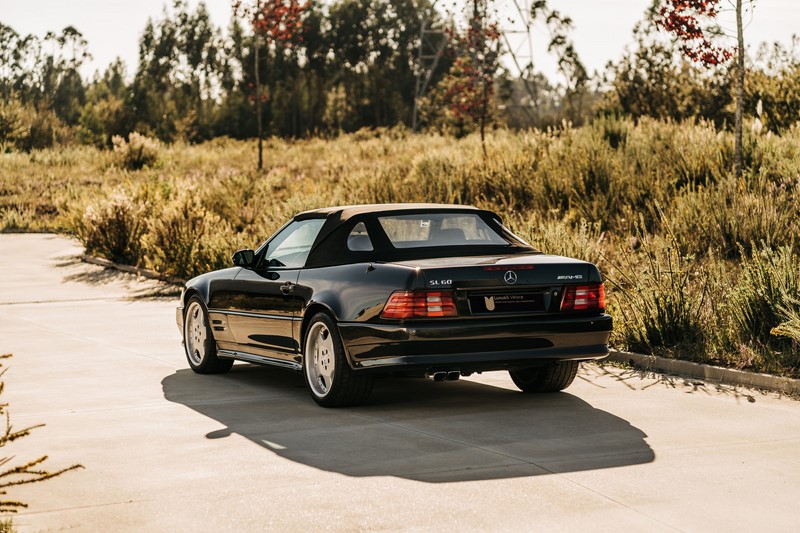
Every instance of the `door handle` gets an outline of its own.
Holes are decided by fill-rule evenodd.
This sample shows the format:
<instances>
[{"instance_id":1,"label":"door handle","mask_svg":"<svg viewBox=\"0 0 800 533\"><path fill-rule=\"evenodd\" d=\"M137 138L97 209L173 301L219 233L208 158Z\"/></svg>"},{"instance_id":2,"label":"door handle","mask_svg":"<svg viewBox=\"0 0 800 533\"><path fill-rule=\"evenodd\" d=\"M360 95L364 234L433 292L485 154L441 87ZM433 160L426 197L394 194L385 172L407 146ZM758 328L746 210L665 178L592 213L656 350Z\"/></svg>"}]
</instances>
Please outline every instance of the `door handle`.
<instances>
[{"instance_id":1,"label":"door handle","mask_svg":"<svg viewBox=\"0 0 800 533\"><path fill-rule=\"evenodd\" d=\"M294 290L294 286L295 284L289 281L280 286L281 293L288 294Z\"/></svg>"}]
</instances>

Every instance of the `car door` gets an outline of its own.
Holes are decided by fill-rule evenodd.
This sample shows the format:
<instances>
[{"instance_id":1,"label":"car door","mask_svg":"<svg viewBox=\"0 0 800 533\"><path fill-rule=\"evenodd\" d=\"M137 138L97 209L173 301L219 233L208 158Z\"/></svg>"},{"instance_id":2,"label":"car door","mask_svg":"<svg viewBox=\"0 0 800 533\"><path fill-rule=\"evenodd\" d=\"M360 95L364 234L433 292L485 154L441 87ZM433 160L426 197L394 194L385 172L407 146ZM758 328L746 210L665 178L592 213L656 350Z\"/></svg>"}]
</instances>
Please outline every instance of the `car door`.
<instances>
[{"instance_id":1,"label":"car door","mask_svg":"<svg viewBox=\"0 0 800 533\"><path fill-rule=\"evenodd\" d=\"M242 268L234 280L227 320L229 328L241 351L284 360L293 360L300 350L293 334L295 320L299 320L302 302L294 294L300 270L304 265L310 250L325 219L307 219L292 222L273 237L262 251L254 268Z\"/></svg>"}]
</instances>

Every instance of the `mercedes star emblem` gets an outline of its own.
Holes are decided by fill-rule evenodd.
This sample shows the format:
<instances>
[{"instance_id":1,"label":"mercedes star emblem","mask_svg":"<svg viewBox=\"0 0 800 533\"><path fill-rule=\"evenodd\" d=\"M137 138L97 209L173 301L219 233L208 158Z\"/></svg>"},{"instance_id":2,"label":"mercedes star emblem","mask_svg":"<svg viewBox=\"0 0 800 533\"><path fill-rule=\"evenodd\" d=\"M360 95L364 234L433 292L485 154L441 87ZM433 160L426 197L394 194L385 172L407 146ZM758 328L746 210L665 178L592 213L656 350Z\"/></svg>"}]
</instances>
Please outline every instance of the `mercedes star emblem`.
<instances>
[{"instance_id":1,"label":"mercedes star emblem","mask_svg":"<svg viewBox=\"0 0 800 533\"><path fill-rule=\"evenodd\" d=\"M504 276L504 280L507 284L512 285L516 283L518 278L517 277L516 273L512 271L507 271Z\"/></svg>"}]
</instances>

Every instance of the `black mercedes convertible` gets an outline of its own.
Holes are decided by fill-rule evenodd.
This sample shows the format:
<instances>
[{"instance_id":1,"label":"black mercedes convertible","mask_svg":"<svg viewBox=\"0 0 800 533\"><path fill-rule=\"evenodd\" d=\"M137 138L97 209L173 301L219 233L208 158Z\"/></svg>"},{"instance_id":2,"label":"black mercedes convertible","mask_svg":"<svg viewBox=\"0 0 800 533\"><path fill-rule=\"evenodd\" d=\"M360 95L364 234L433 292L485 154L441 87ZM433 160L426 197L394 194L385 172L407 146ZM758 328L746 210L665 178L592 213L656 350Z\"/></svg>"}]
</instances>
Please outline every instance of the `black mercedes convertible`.
<instances>
[{"instance_id":1,"label":"black mercedes convertible","mask_svg":"<svg viewBox=\"0 0 800 533\"><path fill-rule=\"evenodd\" d=\"M471 207L433 204L393 204L334 207L299 213L256 250L238 250L233 257L234 267L201 275L186 282L176 314L190 368L199 374L228 372L235 360L285 367L302 372L313 400L326 407L362 404L369 398L376 376L405 375L450 382L479 371L508 370L514 383L524 392L555 392L570 386L582 361L605 358L613 320L606 312L603 280L595 264L541 253L506 228L495 213Z\"/></svg>"}]
</instances>

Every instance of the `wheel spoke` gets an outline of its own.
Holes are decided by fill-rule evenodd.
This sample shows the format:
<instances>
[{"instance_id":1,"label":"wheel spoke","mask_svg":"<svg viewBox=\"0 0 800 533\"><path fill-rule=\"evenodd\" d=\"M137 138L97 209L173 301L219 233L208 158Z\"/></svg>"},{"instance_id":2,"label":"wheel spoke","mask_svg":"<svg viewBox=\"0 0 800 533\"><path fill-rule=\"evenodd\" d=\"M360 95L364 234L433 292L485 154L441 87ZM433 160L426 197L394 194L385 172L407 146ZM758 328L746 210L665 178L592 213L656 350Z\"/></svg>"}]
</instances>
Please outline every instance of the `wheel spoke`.
<instances>
[{"instance_id":1,"label":"wheel spoke","mask_svg":"<svg viewBox=\"0 0 800 533\"><path fill-rule=\"evenodd\" d=\"M326 380L324 381L328 384L332 383L333 377L333 369L332 365L327 365L327 367L323 367L320 372L321 376Z\"/></svg>"}]
</instances>

